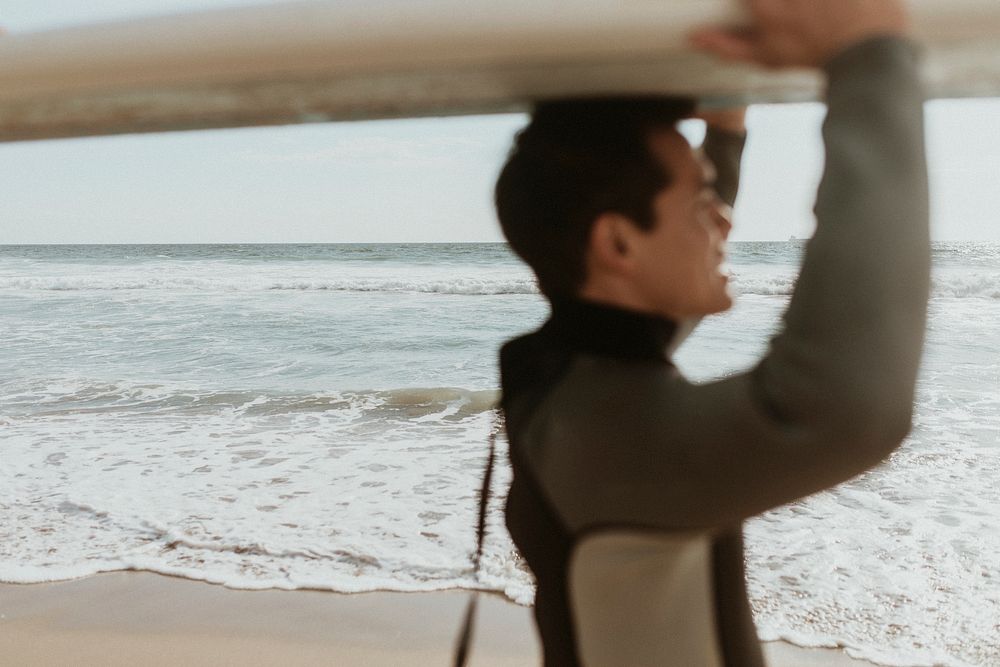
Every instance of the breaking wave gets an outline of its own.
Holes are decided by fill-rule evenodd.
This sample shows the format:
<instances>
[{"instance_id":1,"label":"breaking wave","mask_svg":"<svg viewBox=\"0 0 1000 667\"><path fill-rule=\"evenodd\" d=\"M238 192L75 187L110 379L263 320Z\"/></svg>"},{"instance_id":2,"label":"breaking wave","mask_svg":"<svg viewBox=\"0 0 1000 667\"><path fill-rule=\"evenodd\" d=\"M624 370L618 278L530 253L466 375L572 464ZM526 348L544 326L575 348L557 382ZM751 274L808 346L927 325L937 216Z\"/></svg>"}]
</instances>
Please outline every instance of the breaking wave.
<instances>
[{"instance_id":1,"label":"breaking wave","mask_svg":"<svg viewBox=\"0 0 1000 667\"><path fill-rule=\"evenodd\" d=\"M85 276L35 277L0 277L0 290L45 291L107 291L130 290L232 291L238 292L289 291L377 292L400 293L408 292L471 295L538 294L535 280L528 278L512 278L497 280L463 277L452 279L418 280L372 278L368 279L349 278L341 279L281 279L273 280L244 277L226 278L169 276L171 277L139 276L133 277L89 275Z\"/></svg>"},{"instance_id":2,"label":"breaking wave","mask_svg":"<svg viewBox=\"0 0 1000 667\"><path fill-rule=\"evenodd\" d=\"M379 293L418 293L464 295L535 295L539 293L536 281L530 277L478 278L468 276L427 280L394 278L286 279L271 280L251 277L170 277L142 276L133 277L89 275L53 277L0 277L0 290L49 291L161 290L258 292L263 291L317 291ZM934 276L932 295L937 298L976 298L1000 300L1000 272L964 272L960 275ZM733 275L733 285L740 294L770 296L787 296L793 292L797 274L742 275L737 269Z\"/></svg>"},{"instance_id":3,"label":"breaking wave","mask_svg":"<svg viewBox=\"0 0 1000 667\"><path fill-rule=\"evenodd\" d=\"M966 272L959 275L937 275L932 278L932 298L974 298L994 300L1000 300L1000 273L986 273ZM740 294L768 296L787 296L792 294L797 278L796 274L776 275L772 273L759 276L742 276L735 270L733 277L733 285Z\"/></svg>"},{"instance_id":4,"label":"breaking wave","mask_svg":"<svg viewBox=\"0 0 1000 667\"><path fill-rule=\"evenodd\" d=\"M345 409L376 413L370 416L384 418L396 416L408 419L419 419L429 416L462 418L488 411L496 405L499 395L495 390L473 390L450 387L426 387L380 390L340 391L322 393L274 393L258 391L230 391L208 392L160 385L114 384L81 382L70 385L59 383L44 383L22 388L4 396L5 410L4 418L9 419L26 412L36 416L97 413L117 411L196 414L209 414L228 411L247 416L259 416L316 412Z\"/></svg>"},{"instance_id":5,"label":"breaking wave","mask_svg":"<svg viewBox=\"0 0 1000 667\"><path fill-rule=\"evenodd\" d=\"M71 385L64 383L39 383L4 396L5 413L0 419L14 419L23 415L41 416L76 415L120 411L194 415L227 412L246 417L324 412L340 410L357 410L369 417L382 419L395 417L417 421L429 418L459 419L490 411L497 403L499 395L497 390L474 390L446 387L345 391L321 393L276 393L251 390L207 392L160 385L122 384L81 382Z\"/></svg>"}]
</instances>

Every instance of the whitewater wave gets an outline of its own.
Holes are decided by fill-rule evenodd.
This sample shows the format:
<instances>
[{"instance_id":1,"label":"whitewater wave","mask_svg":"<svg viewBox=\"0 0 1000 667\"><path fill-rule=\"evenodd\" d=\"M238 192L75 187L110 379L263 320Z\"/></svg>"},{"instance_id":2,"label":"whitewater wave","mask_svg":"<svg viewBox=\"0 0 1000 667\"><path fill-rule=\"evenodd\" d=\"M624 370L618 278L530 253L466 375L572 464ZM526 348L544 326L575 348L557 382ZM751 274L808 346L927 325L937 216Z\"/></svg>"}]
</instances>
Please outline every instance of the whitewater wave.
<instances>
[{"instance_id":1,"label":"whitewater wave","mask_svg":"<svg viewBox=\"0 0 1000 667\"><path fill-rule=\"evenodd\" d=\"M0 290L45 291L115 291L138 290L225 291L247 292L276 291L405 292L469 295L538 294L537 283L531 278L486 279L463 277L453 279L419 280L366 278L322 279L265 279L250 277L209 277L179 276L161 277L153 276L133 277L90 275L76 276L0 277Z\"/></svg>"},{"instance_id":2,"label":"whitewater wave","mask_svg":"<svg viewBox=\"0 0 1000 667\"><path fill-rule=\"evenodd\" d=\"M83 381L41 383L16 389L4 396L5 412L0 419L0 424L29 414L33 416L53 416L116 412L121 410L150 413L214 414L224 411L247 417L308 413L319 413L338 410L358 410L373 419L400 418L416 421L431 419L461 419L492 410L498 402L498 390L473 390L449 387L411 388L347 391L323 393L272 393L253 390L239 391L207 391L157 385L97 383Z\"/></svg>"},{"instance_id":3,"label":"whitewater wave","mask_svg":"<svg viewBox=\"0 0 1000 667\"><path fill-rule=\"evenodd\" d=\"M971 272L958 275L939 275L933 277L931 293L932 298L975 298L993 300L1000 300L1000 273L982 273ZM742 276L735 271L732 277L735 289L741 294L767 296L788 296L793 293L797 278L796 274L756 276Z\"/></svg>"},{"instance_id":4,"label":"whitewater wave","mask_svg":"<svg viewBox=\"0 0 1000 667\"><path fill-rule=\"evenodd\" d=\"M95 276L30 277L0 277L0 290L43 291L101 291L156 290L256 292L265 291L308 291L451 294L458 295L535 295L539 293L536 281L530 277L480 278L467 276L448 279L362 278L324 279L272 279L248 277L145 276L140 277ZM969 272L958 275L936 276L933 281L932 295L937 298L976 298L1000 300L1000 272ZM734 288L741 294L768 296L786 296L792 294L797 278L796 274L745 275L736 270L732 276Z\"/></svg>"}]
</instances>

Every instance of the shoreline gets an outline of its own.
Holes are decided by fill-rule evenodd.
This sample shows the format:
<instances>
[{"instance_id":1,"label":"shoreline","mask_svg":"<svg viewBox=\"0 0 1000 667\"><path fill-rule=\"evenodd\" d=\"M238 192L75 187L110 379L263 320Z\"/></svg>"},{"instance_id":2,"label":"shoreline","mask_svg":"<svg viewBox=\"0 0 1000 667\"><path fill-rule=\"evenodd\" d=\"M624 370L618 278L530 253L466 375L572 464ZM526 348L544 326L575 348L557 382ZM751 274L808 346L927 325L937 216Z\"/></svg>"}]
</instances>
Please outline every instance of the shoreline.
<instances>
[{"instance_id":1,"label":"shoreline","mask_svg":"<svg viewBox=\"0 0 1000 667\"><path fill-rule=\"evenodd\" d=\"M362 665L374 667L450 665L452 648L469 594L455 590L420 593L379 592L347 594L310 590L238 590L192 580L146 572L121 571L62 582L30 584L0 584L0 654L12 664L46 667L67 664L112 667L131 665L218 665L261 666ZM494 594L481 594L470 667L540 665L539 649L529 610ZM806 649L782 641L763 644L769 667L869 667L874 663L853 659L840 649Z\"/></svg>"}]
</instances>

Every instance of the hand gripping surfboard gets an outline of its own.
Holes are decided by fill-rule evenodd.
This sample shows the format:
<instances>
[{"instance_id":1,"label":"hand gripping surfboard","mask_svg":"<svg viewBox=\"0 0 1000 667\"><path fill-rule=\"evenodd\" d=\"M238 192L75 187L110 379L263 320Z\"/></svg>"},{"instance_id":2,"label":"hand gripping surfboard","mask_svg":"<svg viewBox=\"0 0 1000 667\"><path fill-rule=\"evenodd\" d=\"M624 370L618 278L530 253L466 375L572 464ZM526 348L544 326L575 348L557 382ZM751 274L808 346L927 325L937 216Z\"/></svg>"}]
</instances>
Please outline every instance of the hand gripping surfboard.
<instances>
[{"instance_id":1,"label":"hand gripping surfboard","mask_svg":"<svg viewBox=\"0 0 1000 667\"><path fill-rule=\"evenodd\" d=\"M0 137L1 141L322 121L522 111L534 100L564 96L665 93L696 95L715 105L816 100L820 80L806 71L777 73L717 62L688 48L685 36L695 26L739 19L737 3L729 0L316 0L168 16L0 37ZM925 74L932 98L1000 95L1000 2L996 0L911 0L916 34L928 47Z\"/></svg>"}]
</instances>

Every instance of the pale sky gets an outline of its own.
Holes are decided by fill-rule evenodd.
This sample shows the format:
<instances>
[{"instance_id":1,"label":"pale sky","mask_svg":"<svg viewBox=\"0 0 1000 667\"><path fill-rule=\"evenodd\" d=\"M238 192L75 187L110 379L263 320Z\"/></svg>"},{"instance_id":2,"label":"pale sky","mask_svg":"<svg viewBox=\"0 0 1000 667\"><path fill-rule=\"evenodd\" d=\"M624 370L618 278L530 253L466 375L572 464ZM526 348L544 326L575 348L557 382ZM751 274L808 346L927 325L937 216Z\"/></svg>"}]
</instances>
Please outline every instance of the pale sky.
<instances>
[{"instance_id":1,"label":"pale sky","mask_svg":"<svg viewBox=\"0 0 1000 667\"><path fill-rule=\"evenodd\" d=\"M391 242L501 240L490 203L492 184L514 133L527 119L518 115L308 125L0 144L0 181L3 193L0 215L0 243ZM824 109L818 105L786 105L752 108L741 196L736 212L733 240L783 239L810 235L813 226L811 210L823 159L819 131ZM1000 99L931 102L927 108L928 149L933 201L932 231L937 240L1000 240ZM244 0L0 0L0 23L11 33L148 14L247 4ZM696 140L701 128L690 125L688 134Z\"/></svg>"}]
</instances>

